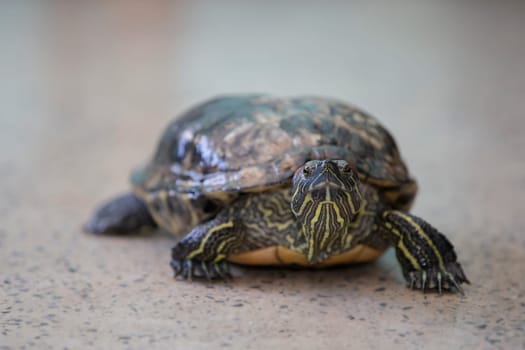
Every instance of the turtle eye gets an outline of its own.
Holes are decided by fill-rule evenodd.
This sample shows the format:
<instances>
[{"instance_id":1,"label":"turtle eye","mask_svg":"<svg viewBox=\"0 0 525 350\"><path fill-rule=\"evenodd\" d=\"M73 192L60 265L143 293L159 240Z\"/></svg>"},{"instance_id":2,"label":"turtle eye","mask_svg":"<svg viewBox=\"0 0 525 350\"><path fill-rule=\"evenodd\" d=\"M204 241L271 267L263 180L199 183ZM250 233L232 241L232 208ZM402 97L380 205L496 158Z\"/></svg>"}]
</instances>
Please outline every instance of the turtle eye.
<instances>
[{"instance_id":1,"label":"turtle eye","mask_svg":"<svg viewBox=\"0 0 525 350\"><path fill-rule=\"evenodd\" d=\"M310 175L312 172L312 167L307 165L308 166L304 166L303 171L303 175L306 176Z\"/></svg>"},{"instance_id":2,"label":"turtle eye","mask_svg":"<svg viewBox=\"0 0 525 350\"><path fill-rule=\"evenodd\" d=\"M348 174L352 172L352 168L349 164L345 164L342 169L342 172L346 174Z\"/></svg>"}]
</instances>

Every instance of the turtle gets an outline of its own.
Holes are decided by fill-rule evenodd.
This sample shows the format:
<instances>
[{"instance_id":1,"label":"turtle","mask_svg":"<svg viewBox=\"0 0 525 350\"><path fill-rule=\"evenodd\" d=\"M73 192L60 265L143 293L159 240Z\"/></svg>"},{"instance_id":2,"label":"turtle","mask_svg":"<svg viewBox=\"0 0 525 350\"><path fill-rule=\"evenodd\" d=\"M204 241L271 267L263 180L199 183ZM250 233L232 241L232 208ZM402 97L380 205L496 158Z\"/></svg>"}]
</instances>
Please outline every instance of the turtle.
<instances>
[{"instance_id":1,"label":"turtle","mask_svg":"<svg viewBox=\"0 0 525 350\"><path fill-rule=\"evenodd\" d=\"M151 160L144 166L131 173L132 190L106 201L96 210L85 226L86 231L99 234L134 232L144 227L159 227L181 237L171 251L171 266L178 279L231 279L230 265L289 265L310 268L374 261L389 247L393 247L407 285L412 289L459 292L463 294L462 284L469 282L459 262L453 246L447 237L423 219L409 212L418 190L417 181L411 177L392 135L376 118L355 106L335 99L315 96L281 97L258 95L225 95L208 100L191 108L170 123L165 130Z\"/></svg>"}]
</instances>

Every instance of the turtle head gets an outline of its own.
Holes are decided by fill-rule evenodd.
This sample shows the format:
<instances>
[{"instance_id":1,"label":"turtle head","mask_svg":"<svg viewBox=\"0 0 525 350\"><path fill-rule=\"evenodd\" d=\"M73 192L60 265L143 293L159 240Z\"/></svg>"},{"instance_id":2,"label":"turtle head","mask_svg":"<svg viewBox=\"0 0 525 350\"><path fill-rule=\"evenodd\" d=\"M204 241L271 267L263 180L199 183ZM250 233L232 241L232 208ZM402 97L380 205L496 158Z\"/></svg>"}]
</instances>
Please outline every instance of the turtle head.
<instances>
[{"instance_id":1,"label":"turtle head","mask_svg":"<svg viewBox=\"0 0 525 350\"><path fill-rule=\"evenodd\" d=\"M293 179L291 210L302 225L302 231L308 244L307 255L309 263L316 263L328 257L335 242L341 242L348 234L348 226L357 216L361 208L361 193L359 187L359 180L356 172L345 160L313 160L307 162L295 172Z\"/></svg>"}]
</instances>

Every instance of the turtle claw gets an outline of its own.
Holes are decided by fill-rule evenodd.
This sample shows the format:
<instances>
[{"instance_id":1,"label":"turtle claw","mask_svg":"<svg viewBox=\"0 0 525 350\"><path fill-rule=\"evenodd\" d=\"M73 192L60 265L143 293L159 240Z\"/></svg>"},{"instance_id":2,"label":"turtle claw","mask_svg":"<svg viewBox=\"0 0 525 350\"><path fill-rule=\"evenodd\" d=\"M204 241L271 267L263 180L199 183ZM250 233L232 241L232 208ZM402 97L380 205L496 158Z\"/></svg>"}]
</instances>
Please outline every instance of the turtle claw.
<instances>
[{"instance_id":1,"label":"turtle claw","mask_svg":"<svg viewBox=\"0 0 525 350\"><path fill-rule=\"evenodd\" d=\"M204 278L208 280L217 279L225 279L231 277L231 274L229 270L229 263L225 260L215 263L189 259L173 259L170 264L174 272L174 278L180 277L182 279L191 281L193 277Z\"/></svg>"},{"instance_id":2,"label":"turtle claw","mask_svg":"<svg viewBox=\"0 0 525 350\"><path fill-rule=\"evenodd\" d=\"M438 293L442 294L443 290L448 291L457 292L464 296L464 291L460 284L465 283L470 284L469 280L466 277L459 263L453 262L446 265L445 269L439 269L433 268L422 270L412 271L408 273L408 284L411 289L420 289L424 292L429 289L437 289Z\"/></svg>"}]
</instances>

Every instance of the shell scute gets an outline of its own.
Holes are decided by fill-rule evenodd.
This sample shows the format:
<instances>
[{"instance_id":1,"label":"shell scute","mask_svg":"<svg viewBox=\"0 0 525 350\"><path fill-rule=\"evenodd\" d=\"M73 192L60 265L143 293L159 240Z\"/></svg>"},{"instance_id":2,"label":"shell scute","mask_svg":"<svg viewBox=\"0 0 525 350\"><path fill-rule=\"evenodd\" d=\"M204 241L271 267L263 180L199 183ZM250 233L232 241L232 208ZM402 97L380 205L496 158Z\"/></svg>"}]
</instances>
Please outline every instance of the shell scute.
<instances>
[{"instance_id":1,"label":"shell scute","mask_svg":"<svg viewBox=\"0 0 525 350\"><path fill-rule=\"evenodd\" d=\"M144 190L164 187L167 180L176 191L207 193L225 191L256 191L290 181L295 170L310 159L344 159L353 164L360 174L361 179L379 187L389 188L394 200L401 187L410 188L407 195L415 195L415 183L410 177L393 138L376 119L353 106L330 99L314 97L304 97L284 99L257 95L216 98L192 108L170 124L165 130L152 161L135 176L134 184Z\"/></svg>"}]
</instances>

